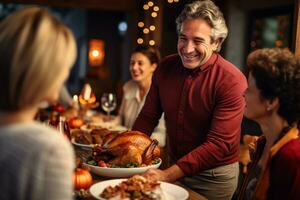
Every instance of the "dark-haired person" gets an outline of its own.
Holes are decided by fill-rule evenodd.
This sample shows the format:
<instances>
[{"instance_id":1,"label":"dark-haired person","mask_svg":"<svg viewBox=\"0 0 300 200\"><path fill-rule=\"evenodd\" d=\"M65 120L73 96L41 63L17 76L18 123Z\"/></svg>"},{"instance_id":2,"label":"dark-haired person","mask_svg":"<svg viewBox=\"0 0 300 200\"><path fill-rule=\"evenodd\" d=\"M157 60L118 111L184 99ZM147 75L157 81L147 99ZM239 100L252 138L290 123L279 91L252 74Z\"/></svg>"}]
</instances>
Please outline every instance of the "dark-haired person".
<instances>
[{"instance_id":1,"label":"dark-haired person","mask_svg":"<svg viewBox=\"0 0 300 200\"><path fill-rule=\"evenodd\" d=\"M153 73L159 64L160 60L160 54L157 48L155 47L144 45L140 45L135 48L131 54L130 63L130 72L132 79L125 83L123 87L123 96L121 105L119 111L119 116L122 122L122 125L130 129L131 129L139 113L145 102L146 97L149 91L151 85ZM159 143L159 147L164 147L166 142L166 137L164 120L163 117L160 120L158 125L155 130L151 135L151 139L156 139Z\"/></svg>"},{"instance_id":2,"label":"dark-haired person","mask_svg":"<svg viewBox=\"0 0 300 200\"><path fill-rule=\"evenodd\" d=\"M300 118L300 66L292 53L286 49L274 48L276 49L260 49L253 52L247 57L247 63L249 68L248 87L245 94L246 105L244 115L248 118L258 122L266 139L266 144L261 158L259 161L257 169L257 177L250 181L247 194L247 199L286 199L293 200L300 199L300 139L298 139L299 131L297 126ZM255 143L251 143L250 147L255 150Z\"/></svg>"},{"instance_id":3,"label":"dark-haired person","mask_svg":"<svg viewBox=\"0 0 300 200\"><path fill-rule=\"evenodd\" d=\"M0 24L0 118L0 200L73 200L73 191L72 176L74 168L74 153L71 144L58 131L34 121L35 116L41 102L54 102L58 100L60 90L67 77L76 57L76 45L74 37L70 30L53 16L45 8L35 7L26 7L17 11L3 20Z\"/></svg>"},{"instance_id":4,"label":"dark-haired person","mask_svg":"<svg viewBox=\"0 0 300 200\"><path fill-rule=\"evenodd\" d=\"M165 170L154 169L147 171L146 175L154 179L171 182L181 178L182 183L210 199L230 200L237 186L239 170L238 164L239 146L242 116L243 118L244 100L243 95L247 85L246 78L237 67L226 60L218 53L228 32L223 15L217 6L210 0L202 1L198 0L186 5L184 9L176 20L179 37L177 46L178 54L166 57L154 73L151 87L144 106L133 126L133 130L139 130L150 135L163 112L165 116L169 154L174 164Z\"/></svg>"}]
</instances>

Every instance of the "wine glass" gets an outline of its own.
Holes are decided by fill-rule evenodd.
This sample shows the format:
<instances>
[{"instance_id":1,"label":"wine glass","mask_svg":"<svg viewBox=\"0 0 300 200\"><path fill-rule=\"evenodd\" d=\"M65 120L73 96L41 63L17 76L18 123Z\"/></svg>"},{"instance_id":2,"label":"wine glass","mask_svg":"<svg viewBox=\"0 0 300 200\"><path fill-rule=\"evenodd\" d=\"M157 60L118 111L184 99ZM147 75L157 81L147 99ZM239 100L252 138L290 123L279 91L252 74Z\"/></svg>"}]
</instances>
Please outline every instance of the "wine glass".
<instances>
[{"instance_id":1,"label":"wine glass","mask_svg":"<svg viewBox=\"0 0 300 200\"><path fill-rule=\"evenodd\" d=\"M116 99L116 95L112 93L104 93L101 98L101 104L102 108L107 114L108 119L110 119L110 113L114 110L116 109L117 103Z\"/></svg>"}]
</instances>

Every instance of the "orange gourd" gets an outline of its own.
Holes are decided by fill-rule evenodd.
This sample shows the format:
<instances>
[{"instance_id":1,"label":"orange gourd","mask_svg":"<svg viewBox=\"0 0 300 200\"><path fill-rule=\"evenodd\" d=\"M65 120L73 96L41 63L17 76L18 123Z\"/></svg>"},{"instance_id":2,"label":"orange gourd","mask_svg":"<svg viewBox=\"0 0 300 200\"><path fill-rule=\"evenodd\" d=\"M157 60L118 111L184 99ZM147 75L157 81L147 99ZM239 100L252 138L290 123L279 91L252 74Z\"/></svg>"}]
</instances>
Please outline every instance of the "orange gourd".
<instances>
[{"instance_id":1,"label":"orange gourd","mask_svg":"<svg viewBox=\"0 0 300 200\"><path fill-rule=\"evenodd\" d=\"M84 169L78 168L77 168L74 173L73 176L73 181L75 190L87 189L92 185L93 181L92 177L89 171Z\"/></svg>"},{"instance_id":2,"label":"orange gourd","mask_svg":"<svg viewBox=\"0 0 300 200\"><path fill-rule=\"evenodd\" d=\"M73 118L71 118L68 122L69 127L74 129L75 128L80 128L84 123L84 122L81 118L75 117Z\"/></svg>"}]
</instances>

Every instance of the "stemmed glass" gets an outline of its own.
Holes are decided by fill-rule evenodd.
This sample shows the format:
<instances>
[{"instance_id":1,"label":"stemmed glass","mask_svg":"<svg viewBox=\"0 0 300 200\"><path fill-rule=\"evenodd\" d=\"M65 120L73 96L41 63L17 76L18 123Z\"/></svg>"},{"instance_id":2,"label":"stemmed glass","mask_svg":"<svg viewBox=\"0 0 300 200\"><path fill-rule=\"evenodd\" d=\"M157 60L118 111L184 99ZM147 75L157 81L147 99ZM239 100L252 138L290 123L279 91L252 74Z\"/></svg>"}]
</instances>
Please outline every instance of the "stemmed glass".
<instances>
[{"instance_id":1,"label":"stemmed glass","mask_svg":"<svg viewBox=\"0 0 300 200\"><path fill-rule=\"evenodd\" d=\"M114 110L116 109L117 103L116 99L116 95L112 93L103 93L102 97L101 98L101 104L102 108L107 114L108 119L110 119L110 113Z\"/></svg>"}]
</instances>

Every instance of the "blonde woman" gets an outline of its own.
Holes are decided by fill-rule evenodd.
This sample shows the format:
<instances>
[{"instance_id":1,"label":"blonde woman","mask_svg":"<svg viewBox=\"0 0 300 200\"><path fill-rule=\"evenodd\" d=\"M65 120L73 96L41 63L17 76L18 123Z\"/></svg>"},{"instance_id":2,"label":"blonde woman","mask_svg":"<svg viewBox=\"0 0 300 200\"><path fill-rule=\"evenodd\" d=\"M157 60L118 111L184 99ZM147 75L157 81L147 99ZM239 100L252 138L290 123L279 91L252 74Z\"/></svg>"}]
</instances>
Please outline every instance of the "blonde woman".
<instances>
[{"instance_id":1,"label":"blonde woman","mask_svg":"<svg viewBox=\"0 0 300 200\"><path fill-rule=\"evenodd\" d=\"M45 9L37 7L28 7L19 10L9 16L0 23L0 83L1 87L0 94L0 171L0 199L11 200L71 200L73 187L71 179L74 166L74 154L71 145L56 131L33 121L35 115L41 102L52 102L57 100L61 88L76 57L76 46L74 38L70 30L55 18Z\"/></svg>"}]
</instances>

